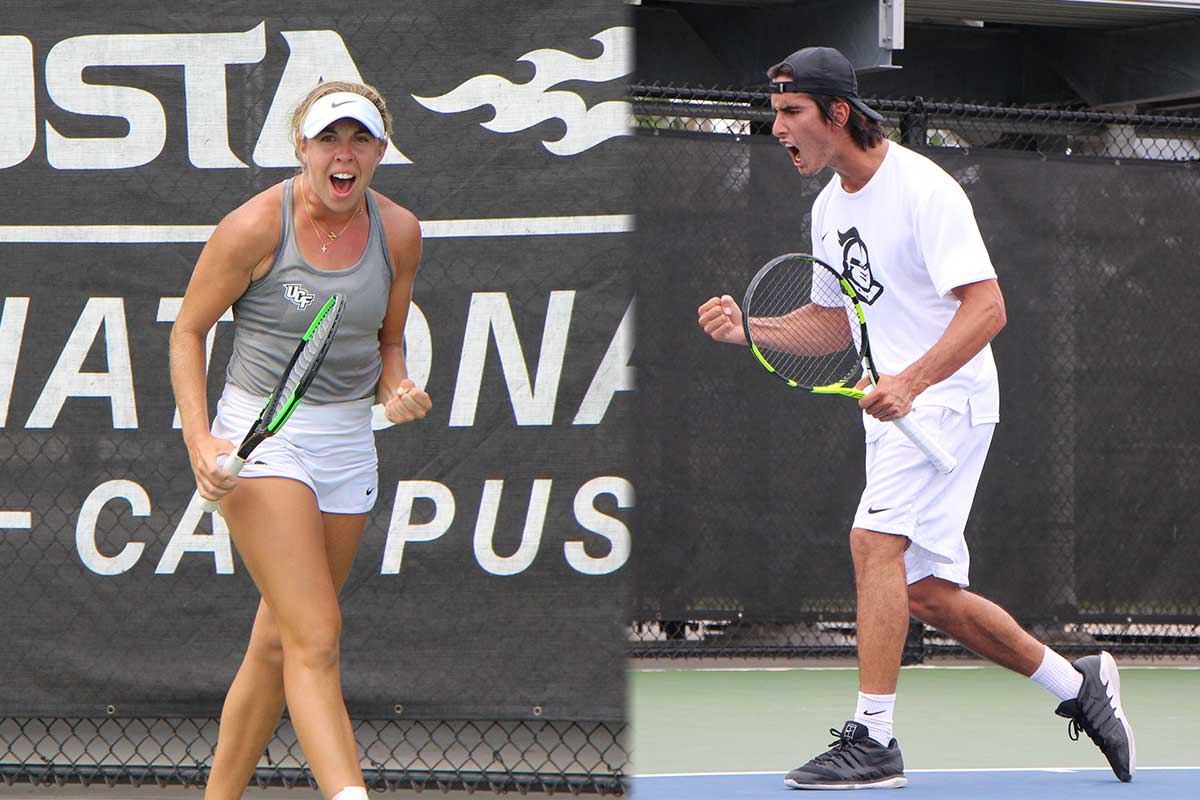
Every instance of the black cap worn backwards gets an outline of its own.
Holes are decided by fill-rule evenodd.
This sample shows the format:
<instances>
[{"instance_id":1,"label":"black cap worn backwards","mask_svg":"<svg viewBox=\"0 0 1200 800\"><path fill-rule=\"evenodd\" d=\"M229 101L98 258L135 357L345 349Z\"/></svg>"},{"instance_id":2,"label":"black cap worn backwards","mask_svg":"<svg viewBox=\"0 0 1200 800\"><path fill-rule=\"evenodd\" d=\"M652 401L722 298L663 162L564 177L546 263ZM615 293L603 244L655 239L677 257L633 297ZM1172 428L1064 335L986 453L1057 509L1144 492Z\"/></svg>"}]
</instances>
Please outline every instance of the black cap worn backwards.
<instances>
[{"instance_id":1,"label":"black cap worn backwards","mask_svg":"<svg viewBox=\"0 0 1200 800\"><path fill-rule=\"evenodd\" d=\"M800 92L844 98L869 118L876 121L883 121L882 115L868 107L858 96L858 86L855 70L846 57L838 50L828 47L809 47L794 52L782 62L791 68L793 76L781 75L771 83L772 91L777 93Z\"/></svg>"}]
</instances>

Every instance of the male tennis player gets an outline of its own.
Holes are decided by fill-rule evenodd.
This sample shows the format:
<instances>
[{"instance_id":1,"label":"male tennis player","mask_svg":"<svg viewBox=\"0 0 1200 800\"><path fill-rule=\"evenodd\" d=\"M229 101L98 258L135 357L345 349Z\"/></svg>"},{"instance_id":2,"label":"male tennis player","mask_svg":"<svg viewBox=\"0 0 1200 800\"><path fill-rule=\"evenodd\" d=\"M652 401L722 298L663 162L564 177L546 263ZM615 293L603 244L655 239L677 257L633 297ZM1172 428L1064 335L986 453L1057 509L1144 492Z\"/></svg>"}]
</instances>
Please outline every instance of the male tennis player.
<instances>
[{"instance_id":1,"label":"male tennis player","mask_svg":"<svg viewBox=\"0 0 1200 800\"><path fill-rule=\"evenodd\" d=\"M347 577L377 492L377 459L371 423L371 404L380 401L393 424L423 418L432 405L427 394L408 379L401 343L421 251L421 228L412 213L368 188L391 134L391 118L379 93L363 84L329 81L311 90L293 113L292 138L302 168L299 174L257 195L222 219L199 257L171 335L171 373L186 445L201 496L218 499L235 543L262 595L245 657L228 692L221 715L219 739L206 790L208 800L236 800L246 788L287 704L301 746L322 793L331 800L367 800L358 751L341 690L339 664L340 614L337 595ZM284 429L254 450L239 479L232 479L216 464L250 428L315 313L334 292L347 296L339 332L304 400ZM232 305L237 329L223 393L210 432L205 393L205 335Z\"/></svg>"},{"instance_id":2,"label":"male tennis player","mask_svg":"<svg viewBox=\"0 0 1200 800\"><path fill-rule=\"evenodd\" d=\"M837 49L817 47L801 49L768 70L776 119L772 131L800 173L809 177L830 166L835 174L813 204L811 231L813 255L843 269L863 299L880 381L861 402L866 430L866 484L849 534L856 579L859 692L854 718L844 725L831 749L786 775L791 788L886 788L906 785L901 752L892 730L895 693L909 615L949 634L975 652L1044 686L1061 701L1056 713L1069 719L1072 739L1082 730L1099 746L1120 781L1130 781L1135 768L1134 738L1122 708L1117 664L1107 651L1070 662L1023 630L1005 610L967 589L969 558L964 529L999 413L997 374L989 342L1006 324L1004 301L968 199L956 181L931 160L884 138L880 115L861 102L852 65ZM708 299L699 309L699 323L714 340L745 345L741 310L731 296ZM956 471L942 476L908 438L888 422L910 414L959 460Z\"/></svg>"}]
</instances>

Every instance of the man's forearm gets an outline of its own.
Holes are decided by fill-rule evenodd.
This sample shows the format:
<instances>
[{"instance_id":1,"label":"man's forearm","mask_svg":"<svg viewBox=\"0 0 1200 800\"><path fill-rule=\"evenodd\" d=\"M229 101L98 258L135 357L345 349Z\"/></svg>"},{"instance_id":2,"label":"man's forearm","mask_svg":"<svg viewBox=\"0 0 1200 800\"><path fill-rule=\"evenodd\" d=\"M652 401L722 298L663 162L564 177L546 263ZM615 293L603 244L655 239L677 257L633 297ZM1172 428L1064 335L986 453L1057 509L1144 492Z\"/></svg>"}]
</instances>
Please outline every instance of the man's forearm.
<instances>
[{"instance_id":1,"label":"man's forearm","mask_svg":"<svg viewBox=\"0 0 1200 800\"><path fill-rule=\"evenodd\" d=\"M998 290L973 292L963 300L943 335L927 353L898 375L915 389L914 395L951 376L983 349L1005 325L1006 319L1003 301Z\"/></svg>"},{"instance_id":2,"label":"man's forearm","mask_svg":"<svg viewBox=\"0 0 1200 800\"><path fill-rule=\"evenodd\" d=\"M831 308L809 304L781 316L771 317L750 317L749 325L754 342L760 346L798 356L818 356L841 351L851 346L852 341L846 310L841 307Z\"/></svg>"}]
</instances>

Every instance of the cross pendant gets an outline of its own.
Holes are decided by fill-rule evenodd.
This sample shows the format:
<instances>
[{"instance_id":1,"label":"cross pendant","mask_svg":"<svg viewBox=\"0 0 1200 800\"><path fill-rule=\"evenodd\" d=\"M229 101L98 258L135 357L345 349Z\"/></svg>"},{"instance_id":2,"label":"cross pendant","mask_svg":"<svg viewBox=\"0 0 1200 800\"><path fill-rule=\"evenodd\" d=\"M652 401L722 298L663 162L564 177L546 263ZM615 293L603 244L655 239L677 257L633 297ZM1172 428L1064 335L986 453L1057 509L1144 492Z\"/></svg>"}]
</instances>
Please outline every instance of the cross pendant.
<instances>
[{"instance_id":1,"label":"cross pendant","mask_svg":"<svg viewBox=\"0 0 1200 800\"><path fill-rule=\"evenodd\" d=\"M329 247L325 244L322 244L321 248L321 252L324 254L327 253L327 247Z\"/></svg>"}]
</instances>

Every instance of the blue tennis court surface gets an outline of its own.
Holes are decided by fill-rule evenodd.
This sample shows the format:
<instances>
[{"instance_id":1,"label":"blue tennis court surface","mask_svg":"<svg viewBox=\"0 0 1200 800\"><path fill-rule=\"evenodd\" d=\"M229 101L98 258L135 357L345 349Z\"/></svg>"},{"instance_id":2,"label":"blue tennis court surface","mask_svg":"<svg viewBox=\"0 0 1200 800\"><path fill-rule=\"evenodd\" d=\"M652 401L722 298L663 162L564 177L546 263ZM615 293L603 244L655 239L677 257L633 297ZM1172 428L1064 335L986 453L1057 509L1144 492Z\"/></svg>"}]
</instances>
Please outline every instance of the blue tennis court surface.
<instances>
[{"instance_id":1,"label":"blue tennis court surface","mask_svg":"<svg viewBox=\"0 0 1200 800\"><path fill-rule=\"evenodd\" d=\"M872 790L866 795L869 800L881 800L892 797L914 800L921 798L988 800L1015 798L1067 800L1093 800L1106 797L1139 800L1200 797L1200 767L1151 767L1138 770L1132 783L1120 783L1107 768L1086 769L930 770L908 770L909 785L903 788ZM752 800L806 796L812 793L789 789L783 783L783 773L661 775L634 777L628 781L633 800Z\"/></svg>"}]
</instances>

